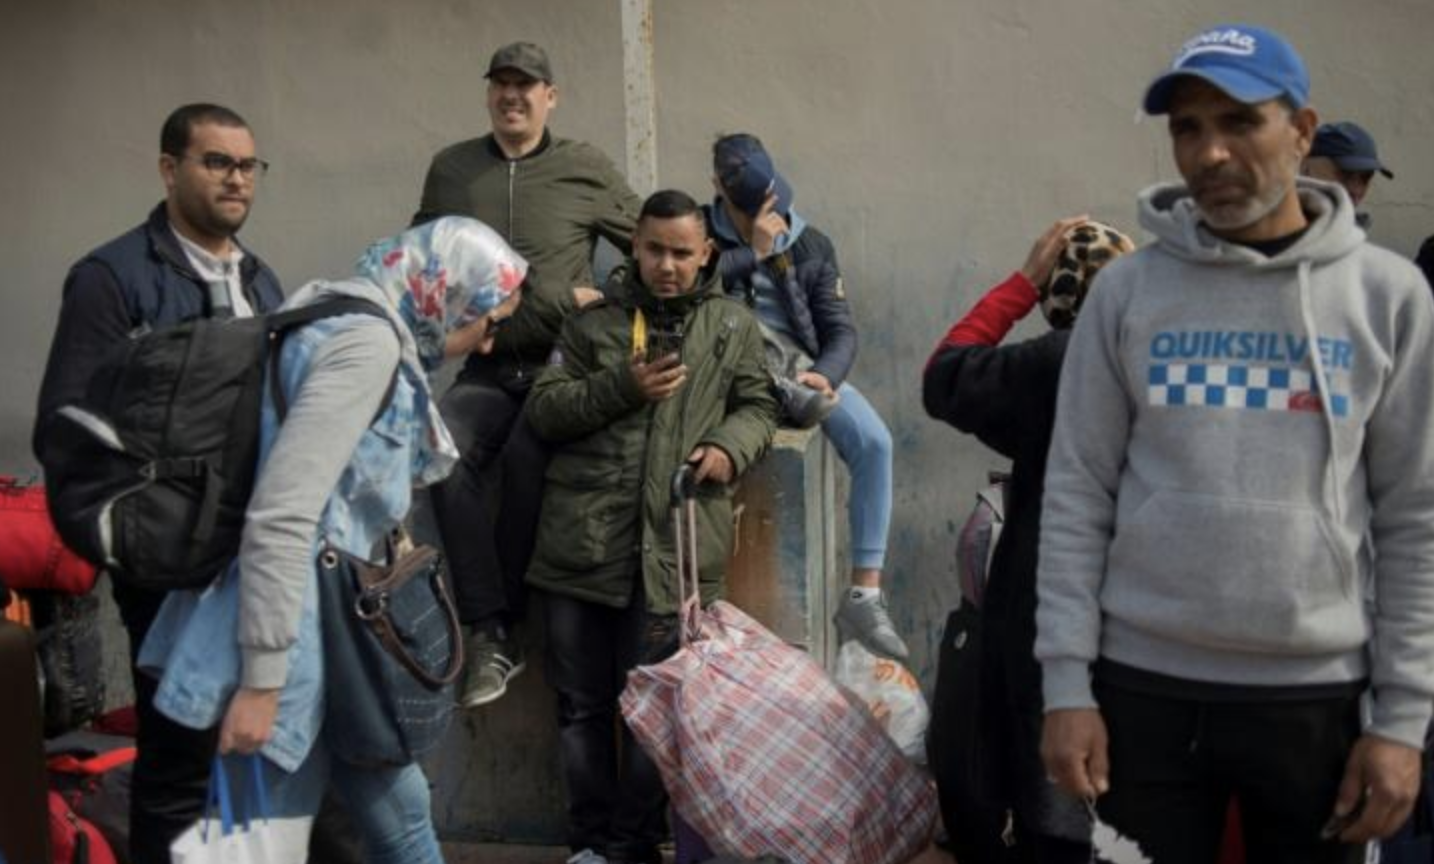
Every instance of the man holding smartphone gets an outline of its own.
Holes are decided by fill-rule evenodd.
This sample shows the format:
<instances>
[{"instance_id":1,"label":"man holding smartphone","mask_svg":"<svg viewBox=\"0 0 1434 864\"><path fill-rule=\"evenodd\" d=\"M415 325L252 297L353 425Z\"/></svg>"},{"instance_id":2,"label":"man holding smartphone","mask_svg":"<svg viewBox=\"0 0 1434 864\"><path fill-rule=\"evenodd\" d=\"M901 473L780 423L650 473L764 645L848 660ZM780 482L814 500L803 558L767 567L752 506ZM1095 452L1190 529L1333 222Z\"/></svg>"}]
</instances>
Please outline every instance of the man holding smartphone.
<instances>
[{"instance_id":1,"label":"man holding smartphone","mask_svg":"<svg viewBox=\"0 0 1434 864\"><path fill-rule=\"evenodd\" d=\"M663 659L677 649L676 615L681 601L668 515L670 479L683 463L692 465L697 488L697 562L704 604L719 597L733 540L731 484L765 452L774 430L776 406L763 366L762 338L756 320L742 304L723 296L701 210L687 194L668 190L651 196L642 208L622 290L570 317L528 401L526 414L539 435L555 447L543 499L537 547L527 581L547 594L547 677L557 693L560 757L569 799L569 840L575 864L659 864L665 796L658 771L624 726L620 750L614 736L618 702L629 669Z\"/></svg>"}]
</instances>

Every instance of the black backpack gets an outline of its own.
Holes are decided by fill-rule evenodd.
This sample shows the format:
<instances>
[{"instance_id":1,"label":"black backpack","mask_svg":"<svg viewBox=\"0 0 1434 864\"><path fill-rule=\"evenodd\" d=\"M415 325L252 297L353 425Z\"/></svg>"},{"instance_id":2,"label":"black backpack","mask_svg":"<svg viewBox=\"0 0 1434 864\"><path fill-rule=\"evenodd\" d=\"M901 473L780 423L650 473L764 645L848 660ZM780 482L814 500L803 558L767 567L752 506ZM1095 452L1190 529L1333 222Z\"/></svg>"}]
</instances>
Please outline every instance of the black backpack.
<instances>
[{"instance_id":1,"label":"black backpack","mask_svg":"<svg viewBox=\"0 0 1434 864\"><path fill-rule=\"evenodd\" d=\"M154 590L201 587L212 581L238 552L245 514L255 477L266 366L288 332L312 321L343 314L364 313L388 319L379 305L357 298L338 298L291 310L246 318L202 318L132 338L93 377L82 402L60 408L46 433L45 478L51 516L65 544L127 585ZM284 410L282 388L273 386L281 417ZM270 367L277 386L277 362Z\"/></svg>"}]
</instances>

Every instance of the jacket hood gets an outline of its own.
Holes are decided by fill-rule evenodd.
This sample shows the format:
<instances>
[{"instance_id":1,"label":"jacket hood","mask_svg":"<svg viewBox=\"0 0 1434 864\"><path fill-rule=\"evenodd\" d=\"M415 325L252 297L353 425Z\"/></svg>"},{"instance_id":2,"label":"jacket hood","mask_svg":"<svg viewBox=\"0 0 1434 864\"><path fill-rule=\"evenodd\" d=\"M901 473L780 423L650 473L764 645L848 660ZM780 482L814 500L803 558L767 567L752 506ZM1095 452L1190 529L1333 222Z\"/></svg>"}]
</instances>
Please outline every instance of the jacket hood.
<instances>
[{"instance_id":1,"label":"jacket hood","mask_svg":"<svg viewBox=\"0 0 1434 864\"><path fill-rule=\"evenodd\" d=\"M1160 247L1177 258L1202 264L1250 266L1263 269L1293 267L1303 260L1317 266L1343 257L1365 240L1365 233L1356 225L1353 205L1344 189L1336 185L1299 176L1296 182L1301 204L1310 222L1308 229L1297 242L1274 257L1266 257L1254 249L1221 239L1204 227L1197 207L1187 187L1180 183L1159 184L1149 187L1140 194L1138 204L1140 225L1155 236Z\"/></svg>"},{"instance_id":2,"label":"jacket hood","mask_svg":"<svg viewBox=\"0 0 1434 864\"><path fill-rule=\"evenodd\" d=\"M744 247L748 245L727 213L723 196L719 195L705 208L708 218L708 222L717 240L731 246ZM783 215L789 228L775 239L773 254L782 254L794 246L806 228L806 220L794 209L790 209Z\"/></svg>"},{"instance_id":3,"label":"jacket hood","mask_svg":"<svg viewBox=\"0 0 1434 864\"><path fill-rule=\"evenodd\" d=\"M649 314L684 315L701 303L714 296L722 296L722 284L717 265L717 256L714 252L709 263L698 274L693 290L677 297L659 298L641 281L638 265L635 259L630 258L624 263L625 273L621 288L621 295L618 299L624 306L641 308Z\"/></svg>"}]
</instances>

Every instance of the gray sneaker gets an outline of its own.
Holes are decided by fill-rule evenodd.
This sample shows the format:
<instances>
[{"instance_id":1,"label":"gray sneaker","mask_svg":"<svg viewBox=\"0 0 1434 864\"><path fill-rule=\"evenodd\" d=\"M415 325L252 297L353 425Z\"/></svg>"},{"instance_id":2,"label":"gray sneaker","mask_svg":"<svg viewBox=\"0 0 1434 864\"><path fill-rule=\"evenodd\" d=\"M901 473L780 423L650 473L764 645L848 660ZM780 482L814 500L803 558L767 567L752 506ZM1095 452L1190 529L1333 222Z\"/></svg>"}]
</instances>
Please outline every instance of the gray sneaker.
<instances>
[{"instance_id":1,"label":"gray sneaker","mask_svg":"<svg viewBox=\"0 0 1434 864\"><path fill-rule=\"evenodd\" d=\"M567 859L566 864L608 864L608 859L604 856L595 852L591 849L583 849Z\"/></svg>"},{"instance_id":2,"label":"gray sneaker","mask_svg":"<svg viewBox=\"0 0 1434 864\"><path fill-rule=\"evenodd\" d=\"M508 683L526 668L521 644L511 633L503 640L487 630L476 628L470 632L465 651L465 681L459 701L463 708L473 708L493 702L505 694Z\"/></svg>"},{"instance_id":3,"label":"gray sneaker","mask_svg":"<svg viewBox=\"0 0 1434 864\"><path fill-rule=\"evenodd\" d=\"M843 599L833 619L841 642L855 639L874 654L904 662L909 656L908 648L896 631L888 613L884 592L876 596L857 599L848 589L844 595Z\"/></svg>"},{"instance_id":4,"label":"gray sneaker","mask_svg":"<svg viewBox=\"0 0 1434 864\"><path fill-rule=\"evenodd\" d=\"M775 383L781 407L782 425L800 429L814 428L824 422L834 410L837 404L836 398L806 385L799 383L794 379L778 376Z\"/></svg>"}]
</instances>

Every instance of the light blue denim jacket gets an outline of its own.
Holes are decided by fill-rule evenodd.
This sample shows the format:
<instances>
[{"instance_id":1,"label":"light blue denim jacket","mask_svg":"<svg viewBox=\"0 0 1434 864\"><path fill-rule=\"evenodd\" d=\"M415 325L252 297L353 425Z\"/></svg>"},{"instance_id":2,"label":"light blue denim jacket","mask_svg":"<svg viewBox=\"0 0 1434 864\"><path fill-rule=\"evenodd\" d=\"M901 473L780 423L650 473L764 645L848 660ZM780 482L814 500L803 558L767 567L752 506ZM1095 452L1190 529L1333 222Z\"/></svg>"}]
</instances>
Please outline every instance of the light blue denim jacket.
<instances>
[{"instance_id":1,"label":"light blue denim jacket","mask_svg":"<svg viewBox=\"0 0 1434 864\"><path fill-rule=\"evenodd\" d=\"M144 643L139 660L141 667L162 678L154 703L162 713L184 726L200 729L218 725L239 682L242 662L238 637L240 560L234 561L221 579L202 591L175 591L166 599ZM390 403L362 437L325 507L314 542L315 559L322 541L358 556L368 556L378 540L400 523L409 510L415 463L422 460L420 438L431 430L416 418L428 417L428 388L408 363L402 363ZM297 640L288 650L288 678L282 690L274 733L261 752L281 768L292 772L303 762L313 745L323 721L323 656L314 578L311 574L305 593ZM283 345L280 374L286 394L296 394L309 372L316 348L331 336L370 316L348 315L316 321L291 334ZM272 401L266 392L261 425L260 471L280 426Z\"/></svg>"}]
</instances>

